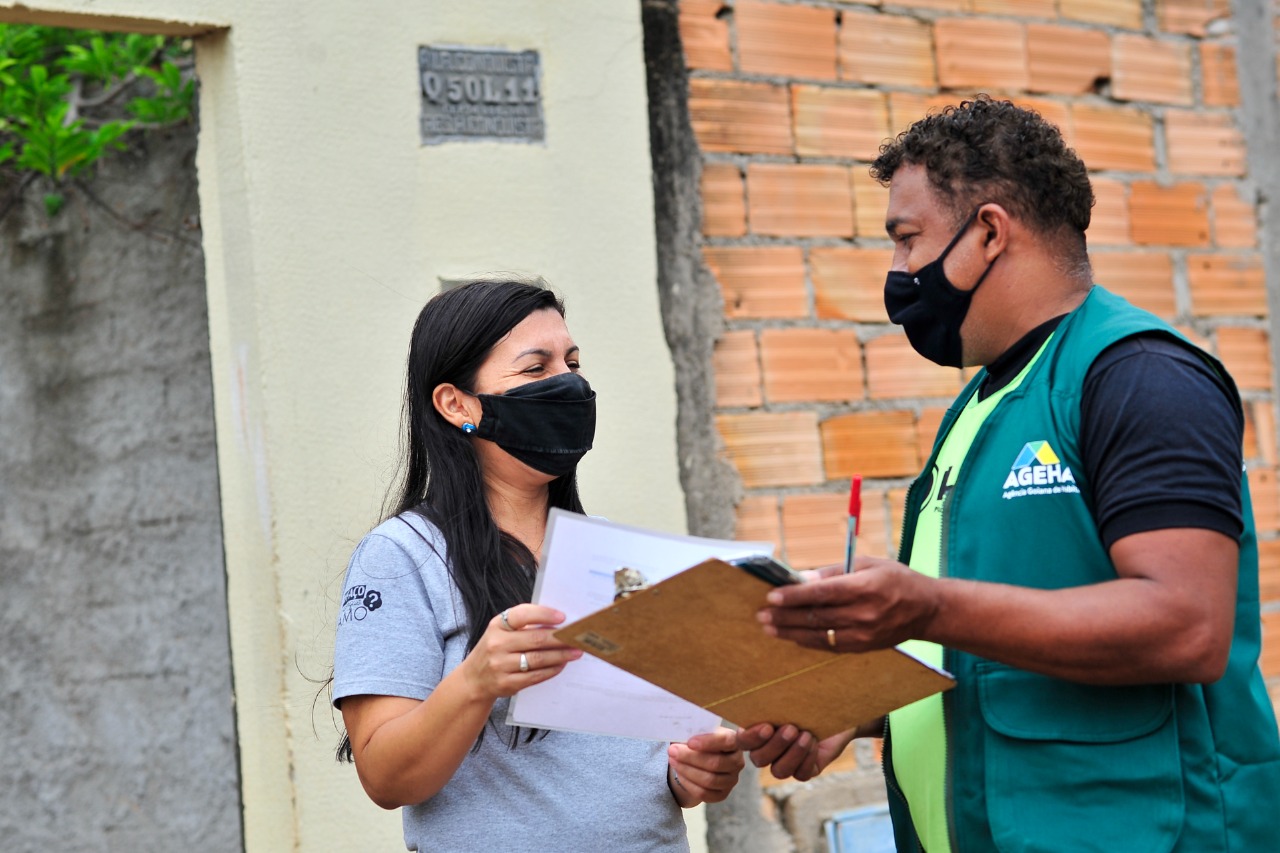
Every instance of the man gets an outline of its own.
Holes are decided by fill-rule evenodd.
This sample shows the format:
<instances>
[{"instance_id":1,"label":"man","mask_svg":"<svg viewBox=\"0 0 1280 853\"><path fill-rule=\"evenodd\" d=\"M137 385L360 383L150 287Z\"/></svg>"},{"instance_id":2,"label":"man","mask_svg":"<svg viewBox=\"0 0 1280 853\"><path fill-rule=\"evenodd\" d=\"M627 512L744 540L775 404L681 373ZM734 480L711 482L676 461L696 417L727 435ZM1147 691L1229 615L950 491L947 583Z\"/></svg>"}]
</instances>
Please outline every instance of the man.
<instances>
[{"instance_id":1,"label":"man","mask_svg":"<svg viewBox=\"0 0 1280 853\"><path fill-rule=\"evenodd\" d=\"M760 617L766 632L804 645L857 652L900 644L956 675L956 687L821 743L792 727L757 726L739 735L755 763L782 777L811 778L858 735L885 735L885 772L899 851L1280 851L1280 738L1257 663L1260 640L1256 543L1241 450L1243 419L1238 393L1223 367L1157 318L1092 284L1085 239L1093 198L1085 167L1051 126L1034 113L983 97L921 120L883 148L871 171L890 191L886 227L896 249L885 287L886 308L919 353L942 365L983 367L947 412L926 469L907 494L900 562L860 557L854 572L774 591Z\"/></svg>"}]
</instances>

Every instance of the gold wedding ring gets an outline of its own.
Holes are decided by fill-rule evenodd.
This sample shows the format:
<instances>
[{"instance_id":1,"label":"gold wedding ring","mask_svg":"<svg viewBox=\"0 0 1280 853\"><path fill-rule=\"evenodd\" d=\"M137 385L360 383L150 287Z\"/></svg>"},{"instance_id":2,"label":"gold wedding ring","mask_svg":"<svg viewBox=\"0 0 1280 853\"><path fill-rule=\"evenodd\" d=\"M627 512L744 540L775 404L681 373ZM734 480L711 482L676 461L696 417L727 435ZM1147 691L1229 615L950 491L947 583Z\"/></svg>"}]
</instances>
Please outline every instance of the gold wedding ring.
<instances>
[{"instance_id":1,"label":"gold wedding ring","mask_svg":"<svg viewBox=\"0 0 1280 853\"><path fill-rule=\"evenodd\" d=\"M829 628L826 632L826 637L828 646L834 649L836 645L835 629Z\"/></svg>"}]
</instances>

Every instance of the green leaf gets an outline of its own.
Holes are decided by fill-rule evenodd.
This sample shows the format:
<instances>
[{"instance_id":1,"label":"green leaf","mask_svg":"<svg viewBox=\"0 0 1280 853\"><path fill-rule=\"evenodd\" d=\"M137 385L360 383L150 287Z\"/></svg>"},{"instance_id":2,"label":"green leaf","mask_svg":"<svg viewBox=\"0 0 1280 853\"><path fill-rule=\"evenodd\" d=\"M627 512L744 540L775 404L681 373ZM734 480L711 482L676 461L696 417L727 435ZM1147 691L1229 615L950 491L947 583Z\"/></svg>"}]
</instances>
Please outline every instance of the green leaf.
<instances>
[{"instance_id":1,"label":"green leaf","mask_svg":"<svg viewBox=\"0 0 1280 853\"><path fill-rule=\"evenodd\" d=\"M189 71L182 71L192 53L192 41L137 34L122 34L37 26L0 24L0 160L9 168L46 175L55 182L85 171L110 151L126 147L129 131L143 123L149 125L168 124L189 119L194 109L195 83ZM73 99L78 92L75 121L70 120ZM104 101L99 95L114 90L120 95Z\"/></svg>"}]
</instances>

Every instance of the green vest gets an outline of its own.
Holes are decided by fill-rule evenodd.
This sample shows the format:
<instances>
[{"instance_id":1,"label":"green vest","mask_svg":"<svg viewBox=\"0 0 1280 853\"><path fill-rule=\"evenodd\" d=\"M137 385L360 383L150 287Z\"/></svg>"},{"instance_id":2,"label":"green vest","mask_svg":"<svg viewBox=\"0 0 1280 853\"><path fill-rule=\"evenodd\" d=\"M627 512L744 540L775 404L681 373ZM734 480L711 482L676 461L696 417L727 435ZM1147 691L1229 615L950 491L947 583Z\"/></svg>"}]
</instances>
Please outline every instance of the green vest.
<instances>
[{"instance_id":1,"label":"green vest","mask_svg":"<svg viewBox=\"0 0 1280 853\"><path fill-rule=\"evenodd\" d=\"M1246 476L1241 478L1245 529L1241 537L1235 631L1226 674L1213 684L1087 685L1043 676L948 648L942 661L958 682L943 698L948 746L947 798L952 852L1111 851L1141 852L1280 851L1280 743L1276 721L1257 663L1260 646L1257 548ZM1080 393L1087 370L1104 348L1134 334L1157 332L1192 346L1162 321L1096 286L1081 306L1064 319L1025 379L1001 401L977 432L946 504L940 575L1046 589L1074 587L1115 579L1116 573L1098 535L1079 447ZM899 853L921 849L892 771L892 732L887 733L884 764ZM908 491L900 561L909 562L916 518L925 497L919 481ZM945 415L925 473L959 412L986 375L977 374ZM1204 355L1225 378L1220 363Z\"/></svg>"}]
</instances>

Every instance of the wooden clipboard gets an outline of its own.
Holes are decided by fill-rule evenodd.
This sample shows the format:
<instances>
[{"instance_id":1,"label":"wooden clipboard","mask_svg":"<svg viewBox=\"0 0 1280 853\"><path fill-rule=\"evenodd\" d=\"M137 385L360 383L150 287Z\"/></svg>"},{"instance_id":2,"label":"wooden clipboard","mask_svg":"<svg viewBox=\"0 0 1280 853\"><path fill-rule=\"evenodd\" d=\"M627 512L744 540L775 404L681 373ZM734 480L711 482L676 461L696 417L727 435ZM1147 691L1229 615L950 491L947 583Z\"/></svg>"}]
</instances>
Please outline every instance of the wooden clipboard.
<instances>
[{"instance_id":1,"label":"wooden clipboard","mask_svg":"<svg viewBox=\"0 0 1280 853\"><path fill-rule=\"evenodd\" d=\"M555 637L745 728L756 723L793 724L821 739L847 730L917 700L955 686L953 677L896 648L860 654L809 649L765 634L755 616L773 585L740 568L714 558L645 588L557 631Z\"/></svg>"}]
</instances>

